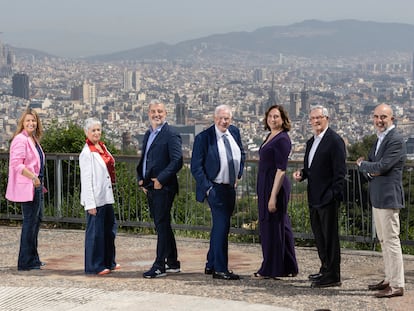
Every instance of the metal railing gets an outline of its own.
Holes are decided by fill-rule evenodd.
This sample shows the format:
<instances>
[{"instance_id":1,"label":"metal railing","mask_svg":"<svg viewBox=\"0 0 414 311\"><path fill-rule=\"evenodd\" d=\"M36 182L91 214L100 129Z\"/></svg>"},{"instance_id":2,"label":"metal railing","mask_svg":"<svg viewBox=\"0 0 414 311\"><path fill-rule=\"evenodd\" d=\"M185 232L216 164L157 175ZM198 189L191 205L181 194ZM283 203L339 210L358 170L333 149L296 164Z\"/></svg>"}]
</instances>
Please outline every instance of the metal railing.
<instances>
[{"instance_id":1,"label":"metal railing","mask_svg":"<svg viewBox=\"0 0 414 311\"><path fill-rule=\"evenodd\" d=\"M46 154L47 161L45 179L45 186L49 191L45 194L44 209L44 220L50 222L85 224L85 213L83 208L80 204L80 184L78 154ZM371 208L369 204L367 192L367 184L363 182L353 163L348 163L348 172L345 185L345 200L341 203L340 216L340 237L342 241L364 243L374 245L375 241L375 233L373 229ZM136 168L139 158L135 156L116 156L116 165L117 181L115 187L115 209L119 225L125 227L154 227L148 212L146 197L138 187L136 179ZM209 231L211 224L211 215L207 203L200 203L195 201L195 183L189 168L189 159L186 159L183 169L179 173L179 193L176 197L172 213L173 228L177 229L195 231ZM258 217L256 191L257 161L247 161L244 176L238 183L236 208L232 219L231 232L235 234L245 234L258 236L257 221ZM313 239L309 221L306 190L306 182L298 183L292 181L292 188L288 212L291 217L295 238L304 240ZM404 187L407 207L400 212L401 225L401 239L403 244L414 245L412 206L413 166L407 165L404 171ZM0 153L0 220L21 220L21 213L20 204L13 203L5 199L8 167L8 153ZM302 166L302 161L290 161L287 174L291 177L293 171Z\"/></svg>"}]
</instances>

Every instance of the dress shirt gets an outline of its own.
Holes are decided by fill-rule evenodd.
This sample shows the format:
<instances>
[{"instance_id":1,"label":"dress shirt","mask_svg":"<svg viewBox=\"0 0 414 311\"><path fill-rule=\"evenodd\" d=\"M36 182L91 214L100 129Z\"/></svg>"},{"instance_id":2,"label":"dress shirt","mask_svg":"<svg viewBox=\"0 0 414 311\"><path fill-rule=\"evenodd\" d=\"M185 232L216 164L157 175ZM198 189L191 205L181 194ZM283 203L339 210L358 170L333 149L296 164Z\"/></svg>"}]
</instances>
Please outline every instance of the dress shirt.
<instances>
[{"instance_id":1,"label":"dress shirt","mask_svg":"<svg viewBox=\"0 0 414 311\"><path fill-rule=\"evenodd\" d=\"M311 148L309 153L308 160L308 168L311 166L314 156L319 145L323 137L326 132L328 127L325 130L318 135L314 135L314 140Z\"/></svg>"},{"instance_id":2,"label":"dress shirt","mask_svg":"<svg viewBox=\"0 0 414 311\"><path fill-rule=\"evenodd\" d=\"M395 128L395 125L393 124L383 132L381 132L377 133L378 140L377 141L375 155L376 155L382 142L385 137L391 130Z\"/></svg>"},{"instance_id":3,"label":"dress shirt","mask_svg":"<svg viewBox=\"0 0 414 311\"><path fill-rule=\"evenodd\" d=\"M226 149L223 140L222 135L226 135L231 147L233 157L233 161L235 169L235 174L236 180L239 173L241 160L241 152L240 148L229 131L227 130L223 133L215 127L217 142L218 149L220 161L220 170L214 181L214 182L218 183L229 184L229 171L227 167L227 160Z\"/></svg>"},{"instance_id":4,"label":"dress shirt","mask_svg":"<svg viewBox=\"0 0 414 311\"><path fill-rule=\"evenodd\" d=\"M161 130L165 123L164 121L164 123L155 129L152 129L151 125L149 130L150 132L150 133L146 146L144 157L142 165L143 169L142 174L143 177L145 177L146 171L146 166L147 154L150 147L158 134Z\"/></svg>"}]
</instances>

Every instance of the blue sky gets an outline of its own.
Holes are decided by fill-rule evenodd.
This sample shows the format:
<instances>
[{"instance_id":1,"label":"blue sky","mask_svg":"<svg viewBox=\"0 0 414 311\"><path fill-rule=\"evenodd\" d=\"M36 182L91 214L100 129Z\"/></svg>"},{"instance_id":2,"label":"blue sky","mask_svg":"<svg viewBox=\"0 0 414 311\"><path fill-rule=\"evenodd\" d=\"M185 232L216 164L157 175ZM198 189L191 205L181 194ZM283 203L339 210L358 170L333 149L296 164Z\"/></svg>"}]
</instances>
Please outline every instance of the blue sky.
<instances>
[{"instance_id":1,"label":"blue sky","mask_svg":"<svg viewBox=\"0 0 414 311\"><path fill-rule=\"evenodd\" d=\"M13 46L38 49L55 55L76 57L102 54L134 48L162 41L168 43L173 43L218 33L225 33L235 31L252 31L261 27L280 25L287 25L309 19L328 21L343 19L355 19L369 21L406 23L414 25L414 1L410 0L201 0L27 0L1 0L0 7L0 40Z\"/></svg>"}]
</instances>

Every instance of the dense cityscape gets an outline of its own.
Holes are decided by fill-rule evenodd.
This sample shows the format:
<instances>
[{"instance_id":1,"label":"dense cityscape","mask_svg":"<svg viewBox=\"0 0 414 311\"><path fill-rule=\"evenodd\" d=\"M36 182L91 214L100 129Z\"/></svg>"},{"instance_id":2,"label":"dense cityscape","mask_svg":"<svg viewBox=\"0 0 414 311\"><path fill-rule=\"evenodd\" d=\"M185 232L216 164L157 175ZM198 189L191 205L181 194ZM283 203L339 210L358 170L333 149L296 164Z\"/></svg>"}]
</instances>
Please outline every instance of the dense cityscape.
<instances>
[{"instance_id":1,"label":"dense cityscape","mask_svg":"<svg viewBox=\"0 0 414 311\"><path fill-rule=\"evenodd\" d=\"M287 108L293 125L290 134L293 146L291 159L302 159L305 142L311 135L307 117L310 105L321 104L329 108L331 125L344 139L348 146L362 140L364 136L373 134L371 115L373 108L379 103L385 102L393 106L399 129L407 140L409 153L414 153L411 144L414 107L413 77L413 54L396 52L391 55L356 57L346 59L306 58L280 54L261 62L257 60L249 62L236 57L230 62L209 62L169 61L162 59L155 61L141 61L97 62L50 57L23 56L17 58L12 48L0 41L0 150L7 150L9 141L16 127L18 117L26 107L37 108L46 130L53 120L61 124L74 122L80 125L86 117L95 116L103 121L103 128L107 136L119 149L138 152L143 135L148 127L147 110L149 100L156 98L165 101L168 111L167 120L182 134L184 156L189 158L195 135L213 122L213 109L219 104L229 104L234 110L234 123L239 127L250 159L257 158L257 151L266 133L263 129L263 118L265 109L273 104L281 104Z\"/></svg>"}]
</instances>

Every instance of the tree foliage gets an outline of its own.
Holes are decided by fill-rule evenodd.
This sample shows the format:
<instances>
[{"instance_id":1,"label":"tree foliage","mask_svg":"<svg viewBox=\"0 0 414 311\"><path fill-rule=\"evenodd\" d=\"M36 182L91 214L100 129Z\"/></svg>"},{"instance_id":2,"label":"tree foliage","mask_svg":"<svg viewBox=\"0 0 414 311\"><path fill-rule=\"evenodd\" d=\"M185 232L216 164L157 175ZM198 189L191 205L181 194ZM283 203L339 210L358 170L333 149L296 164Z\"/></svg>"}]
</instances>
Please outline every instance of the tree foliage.
<instances>
[{"instance_id":1,"label":"tree foliage","mask_svg":"<svg viewBox=\"0 0 414 311\"><path fill-rule=\"evenodd\" d=\"M44 152L49 153L80 153L85 143L85 135L84 131L82 127L73 122L65 123L60 123L54 119L51 124L45 131L41 144ZM106 140L103 132L101 139L105 144L112 154L117 154L118 152L113 144Z\"/></svg>"},{"instance_id":2,"label":"tree foliage","mask_svg":"<svg viewBox=\"0 0 414 311\"><path fill-rule=\"evenodd\" d=\"M358 142L352 145L348 148L348 159L349 161L353 161L357 160L360 156L367 158L370 150L377 138L377 137L374 133L373 135L365 136L361 142Z\"/></svg>"}]
</instances>

